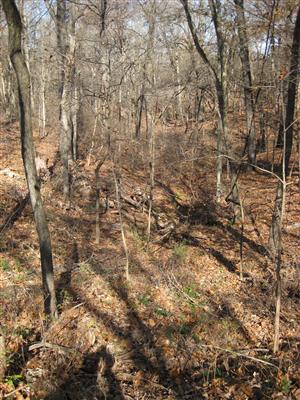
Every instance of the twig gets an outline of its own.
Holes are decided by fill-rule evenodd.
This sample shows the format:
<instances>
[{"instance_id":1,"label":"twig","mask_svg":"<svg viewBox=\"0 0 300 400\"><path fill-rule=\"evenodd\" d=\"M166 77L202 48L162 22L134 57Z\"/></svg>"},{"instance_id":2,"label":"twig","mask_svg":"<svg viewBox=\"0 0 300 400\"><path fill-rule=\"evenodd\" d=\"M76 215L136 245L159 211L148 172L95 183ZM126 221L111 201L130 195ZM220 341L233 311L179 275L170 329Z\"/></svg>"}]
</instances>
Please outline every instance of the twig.
<instances>
[{"instance_id":1,"label":"twig","mask_svg":"<svg viewBox=\"0 0 300 400\"><path fill-rule=\"evenodd\" d=\"M274 364L264 360L238 352L233 350L227 349L217 346L201 344L198 344L199 347L208 348L213 350L216 349L225 352L233 354L237 356L246 358L251 360L277 369L278 371L280 368Z\"/></svg>"},{"instance_id":2,"label":"twig","mask_svg":"<svg viewBox=\"0 0 300 400\"><path fill-rule=\"evenodd\" d=\"M9 393L5 395L4 394L4 398L8 398L9 397L17 392L18 392L26 387L26 386L23 385L23 386L17 388Z\"/></svg>"},{"instance_id":3,"label":"twig","mask_svg":"<svg viewBox=\"0 0 300 400\"><path fill-rule=\"evenodd\" d=\"M276 174L273 172L266 169L260 167L254 164L252 164L248 162L241 160L237 160L234 158L224 154L222 154L217 157L221 157L229 159L237 163L250 165L251 166L256 169L260 170L263 172L265 172L273 176L282 183L284 183L282 179ZM288 182L290 183L286 183L286 185L290 185L294 182Z\"/></svg>"},{"instance_id":4,"label":"twig","mask_svg":"<svg viewBox=\"0 0 300 400\"><path fill-rule=\"evenodd\" d=\"M203 305L196 300L194 299L185 292L184 291L181 287L173 273L171 273L173 279L171 279L170 274L168 277L169 281L175 288L177 290L190 302L199 307L204 308ZM205 312L210 315L212 316L216 316L217 315L205 309Z\"/></svg>"},{"instance_id":5,"label":"twig","mask_svg":"<svg viewBox=\"0 0 300 400\"><path fill-rule=\"evenodd\" d=\"M41 348L47 348L57 350L67 354L74 351L74 350L80 352L78 349L68 347L50 343L48 342L43 341L39 342L30 346L28 350L31 351Z\"/></svg>"}]
</instances>

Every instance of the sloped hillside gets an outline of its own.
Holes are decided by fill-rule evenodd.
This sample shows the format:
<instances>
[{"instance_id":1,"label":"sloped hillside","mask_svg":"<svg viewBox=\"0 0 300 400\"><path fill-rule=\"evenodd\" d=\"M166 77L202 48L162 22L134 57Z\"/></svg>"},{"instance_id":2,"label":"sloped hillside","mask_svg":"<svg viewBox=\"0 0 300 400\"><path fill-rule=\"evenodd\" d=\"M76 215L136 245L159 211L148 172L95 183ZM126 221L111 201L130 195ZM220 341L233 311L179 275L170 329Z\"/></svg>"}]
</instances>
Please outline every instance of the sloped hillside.
<instances>
[{"instance_id":1,"label":"sloped hillside","mask_svg":"<svg viewBox=\"0 0 300 400\"><path fill-rule=\"evenodd\" d=\"M20 157L18 126L1 126L0 151L0 280L1 326L5 333L7 367L5 383L0 386L0 397L12 399L88 399L300 399L300 351L299 232L299 189L296 184L289 185L284 237L283 270L283 297L281 327L281 352L275 357L272 352L274 308L273 289L273 266L266 247L276 181L262 170L243 172L240 183L246 219L243 234L239 224L233 224L230 205L225 202L218 204L214 201L215 184L213 160L198 155L170 152L163 148L159 149L154 194L151 241L147 246L148 191L149 174L142 158L130 159L134 151L133 143L123 150L117 170L121 191L121 207L129 255L129 280L125 279L125 258L111 160L107 159L101 168L99 176L101 204L100 243L95 244L95 171L97 159L76 161L73 168L72 203L66 207L61 195L60 166L56 159L56 137L49 135L43 139L36 138L38 152L48 163L50 171L43 179L43 194L53 242L56 286L59 303L59 317L51 326L44 320L38 245ZM171 129L165 133L170 144L185 142L182 135ZM240 279L241 254L245 279ZM266 161L262 153L261 164Z\"/></svg>"}]
</instances>

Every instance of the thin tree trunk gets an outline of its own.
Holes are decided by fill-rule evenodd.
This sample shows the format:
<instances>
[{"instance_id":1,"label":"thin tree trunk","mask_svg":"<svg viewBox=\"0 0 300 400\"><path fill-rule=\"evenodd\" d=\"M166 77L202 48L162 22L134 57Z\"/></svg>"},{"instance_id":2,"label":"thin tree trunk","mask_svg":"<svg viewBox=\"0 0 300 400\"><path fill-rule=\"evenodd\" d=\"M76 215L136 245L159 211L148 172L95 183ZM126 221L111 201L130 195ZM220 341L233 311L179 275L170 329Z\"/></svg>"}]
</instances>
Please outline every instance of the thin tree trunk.
<instances>
[{"instance_id":1,"label":"thin tree trunk","mask_svg":"<svg viewBox=\"0 0 300 400\"><path fill-rule=\"evenodd\" d=\"M289 169L289 163L292 152L293 140L293 130L295 107L297 92L297 87L299 75L299 65L300 43L300 8L299 6L295 26L291 54L291 58L289 78L288 92L285 116L280 129L283 130L285 139L283 155L283 171L281 175L281 181L278 181L276 197L271 227L269 243L272 251L276 249L278 225L279 221L278 216L282 216L283 196L283 185L282 181L284 181L288 175Z\"/></svg>"},{"instance_id":2,"label":"thin tree trunk","mask_svg":"<svg viewBox=\"0 0 300 400\"><path fill-rule=\"evenodd\" d=\"M116 198L119 216L121 234L126 261L125 270L125 274L126 280L129 280L129 252L126 239L125 228L123 220L122 208L121 201L120 191L118 179L116 175L115 166L113 160L113 167L112 169L115 186Z\"/></svg>"},{"instance_id":3,"label":"thin tree trunk","mask_svg":"<svg viewBox=\"0 0 300 400\"><path fill-rule=\"evenodd\" d=\"M100 198L99 200L100 194L99 175L99 171L102 164L102 163L99 162L95 170L96 190L96 194L95 211L96 215L95 220L95 243L98 244L100 243Z\"/></svg>"},{"instance_id":4,"label":"thin tree trunk","mask_svg":"<svg viewBox=\"0 0 300 400\"><path fill-rule=\"evenodd\" d=\"M213 78L216 90L218 103L219 113L219 126L217 140L217 162L216 166L217 182L217 200L220 200L222 184L222 163L221 156L222 140L225 137L226 121L224 118L224 100L222 88L222 85L218 76L217 72L209 60L199 41L192 19L191 14L189 9L188 0L180 0L184 8L185 13L188 24L194 43L196 49L203 62L206 64Z\"/></svg>"},{"instance_id":5,"label":"thin tree trunk","mask_svg":"<svg viewBox=\"0 0 300 400\"><path fill-rule=\"evenodd\" d=\"M217 129L217 154L216 169L217 179L216 192L216 196L217 202L220 202L223 190L222 185L222 178L223 160L221 156L222 152L222 137L220 123Z\"/></svg>"},{"instance_id":6,"label":"thin tree trunk","mask_svg":"<svg viewBox=\"0 0 300 400\"><path fill-rule=\"evenodd\" d=\"M44 58L42 55L41 66L41 86L40 91L41 89L40 97L41 101L40 105L41 109L40 122L40 137L43 138L46 136L46 115L45 96L45 73L44 62Z\"/></svg>"},{"instance_id":7,"label":"thin tree trunk","mask_svg":"<svg viewBox=\"0 0 300 400\"><path fill-rule=\"evenodd\" d=\"M53 271L53 266L51 242L48 226L40 192L40 185L38 180L35 162L35 156L32 132L30 89L30 77L29 73L22 50L21 39L22 25L19 12L13 0L2 0L2 4L8 24L9 30L9 41L10 55L16 74L18 83L20 114L21 142L22 154L26 177L39 241L44 295L44 301L45 313L55 317L57 313Z\"/></svg>"},{"instance_id":8,"label":"thin tree trunk","mask_svg":"<svg viewBox=\"0 0 300 400\"><path fill-rule=\"evenodd\" d=\"M28 37L27 20L24 10L24 0L21 0L18 5L19 7L19 11L21 19L22 27L22 46L25 62L29 72L30 77L31 75L30 57L29 50L29 41ZM31 97L31 109L34 110L35 108L33 90L33 86L31 81L30 91Z\"/></svg>"},{"instance_id":9,"label":"thin tree trunk","mask_svg":"<svg viewBox=\"0 0 300 400\"><path fill-rule=\"evenodd\" d=\"M148 216L147 237L147 249L148 249L151 237L151 221L153 205L153 193L155 182L155 129L154 116L150 116L149 121L150 119L150 128L149 132L150 136L149 138L150 142L149 145L149 149L150 163L149 161L150 173L149 201Z\"/></svg>"},{"instance_id":10,"label":"thin tree trunk","mask_svg":"<svg viewBox=\"0 0 300 400\"><path fill-rule=\"evenodd\" d=\"M63 190L65 198L69 200L70 198L70 165L74 159L73 136L72 111L72 101L74 82L74 76L75 70L74 66L75 48L75 40L73 37L70 41L70 47L67 64L65 62L64 78L61 101L61 126L60 149L61 158L63 163L63 183L64 187Z\"/></svg>"},{"instance_id":11,"label":"thin tree trunk","mask_svg":"<svg viewBox=\"0 0 300 400\"><path fill-rule=\"evenodd\" d=\"M4 78L4 69L1 62L0 63L0 77L1 83L0 88L1 98L1 102L4 106L6 110L7 103L6 86L6 84Z\"/></svg>"},{"instance_id":12,"label":"thin tree trunk","mask_svg":"<svg viewBox=\"0 0 300 400\"><path fill-rule=\"evenodd\" d=\"M180 68L178 51L176 49L175 54L175 68L176 76L177 90L178 92L176 96L177 102L176 109L177 107L177 113L176 117L179 118L180 122L182 122L183 116L182 96L183 91L181 83L180 74Z\"/></svg>"},{"instance_id":13,"label":"thin tree trunk","mask_svg":"<svg viewBox=\"0 0 300 400\"><path fill-rule=\"evenodd\" d=\"M247 32L246 27L246 23L244 11L244 0L234 0L236 9L237 23L239 42L240 57L242 65L242 74L244 90L244 100L246 113L247 129L247 147L248 157L249 163L255 165L256 161L256 136L254 120L254 104L252 86L252 78L250 61Z\"/></svg>"},{"instance_id":14,"label":"thin tree trunk","mask_svg":"<svg viewBox=\"0 0 300 400\"><path fill-rule=\"evenodd\" d=\"M3 331L0 326L0 383L4 381L5 374L6 370L6 365L7 361L6 356L6 351L5 340L4 331Z\"/></svg>"},{"instance_id":15,"label":"thin tree trunk","mask_svg":"<svg viewBox=\"0 0 300 400\"><path fill-rule=\"evenodd\" d=\"M95 206L95 210L96 214L95 219L96 228L95 229L95 243L98 244L100 243L100 193L101 189L100 186L99 175L100 169L104 162L105 162L106 156L102 160L98 162L96 168L95 168L96 194L95 192L96 197Z\"/></svg>"},{"instance_id":16,"label":"thin tree trunk","mask_svg":"<svg viewBox=\"0 0 300 400\"><path fill-rule=\"evenodd\" d=\"M144 104L144 83L142 83L141 92L139 97L137 100L136 105L136 109L135 128L135 138L138 139L140 138L141 126L142 119L142 115Z\"/></svg>"},{"instance_id":17,"label":"thin tree trunk","mask_svg":"<svg viewBox=\"0 0 300 400\"><path fill-rule=\"evenodd\" d=\"M78 119L79 103L79 99L78 88L75 81L74 86L74 97L72 101L73 105L71 113L72 127L72 156L73 160L77 161L77 149L78 129Z\"/></svg>"},{"instance_id":18,"label":"thin tree trunk","mask_svg":"<svg viewBox=\"0 0 300 400\"><path fill-rule=\"evenodd\" d=\"M275 203L272 219L269 241L269 245L274 259L276 276L276 302L274 344L273 352L277 352L279 348L280 328L281 287L281 248L282 224L285 206L286 179L289 172L289 162L292 154L293 138L293 131L295 107L299 74L300 37L300 8L299 6L293 36L293 42L291 52L291 56L286 111L280 129L283 133L283 144L282 171L278 180Z\"/></svg>"},{"instance_id":19,"label":"thin tree trunk","mask_svg":"<svg viewBox=\"0 0 300 400\"><path fill-rule=\"evenodd\" d=\"M242 281L244 278L244 258L243 254L244 254L243 250L244 242L244 231L245 217L243 203L242 199L240 197L240 212L241 226L240 245L240 280Z\"/></svg>"},{"instance_id":20,"label":"thin tree trunk","mask_svg":"<svg viewBox=\"0 0 300 400\"><path fill-rule=\"evenodd\" d=\"M235 161L231 159L235 159L233 145L233 141L228 134L228 91L227 66L225 50L225 38L222 30L221 13L221 0L209 0L209 3L217 39L219 66L219 74L220 78L216 81L216 87L218 100L219 116L222 129L223 137L226 151L231 158L226 160L228 169L228 174L231 178L231 191L230 199L232 204L234 215L234 221L238 217L240 212L239 195L237 186L238 176L238 169ZM222 139L218 139L219 142ZM220 157L219 153L217 157Z\"/></svg>"},{"instance_id":21,"label":"thin tree trunk","mask_svg":"<svg viewBox=\"0 0 300 400\"><path fill-rule=\"evenodd\" d=\"M56 31L58 52L59 72L59 81L60 111L59 115L60 123L60 156L63 166L63 192L66 200L70 200L70 165L74 159L73 135L72 116L72 97L74 93L75 71L75 49L76 45L75 38L75 27L74 4L68 3L68 9L66 0L57 0L56 13L54 12L50 0L45 0L48 9L56 25ZM67 10L69 15L67 16Z\"/></svg>"},{"instance_id":22,"label":"thin tree trunk","mask_svg":"<svg viewBox=\"0 0 300 400\"><path fill-rule=\"evenodd\" d=\"M98 119L99 117L98 112L97 103L96 101L95 112L95 116L94 125L92 133L91 142L91 146L89 150L89 153L87 159L87 165L89 166L91 161L91 157L92 157L95 144L95 137L97 129Z\"/></svg>"}]
</instances>

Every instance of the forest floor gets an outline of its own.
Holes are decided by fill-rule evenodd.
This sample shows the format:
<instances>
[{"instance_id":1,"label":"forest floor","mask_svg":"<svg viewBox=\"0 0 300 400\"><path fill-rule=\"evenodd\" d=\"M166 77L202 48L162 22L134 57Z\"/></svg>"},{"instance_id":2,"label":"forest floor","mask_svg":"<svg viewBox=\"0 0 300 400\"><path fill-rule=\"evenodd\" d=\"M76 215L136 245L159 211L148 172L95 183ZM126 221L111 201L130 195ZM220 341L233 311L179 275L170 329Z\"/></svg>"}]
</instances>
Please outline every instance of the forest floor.
<instances>
[{"instance_id":1,"label":"forest floor","mask_svg":"<svg viewBox=\"0 0 300 400\"><path fill-rule=\"evenodd\" d=\"M30 204L25 202L23 210L10 220L6 218L21 206L27 191L20 154L19 135L17 126L2 125L0 139L0 277L1 326L5 333L7 350L7 365L6 380L0 386L0 398L61 400L124 399L300 399L300 262L299 258L300 230L300 195L297 174L293 171L288 189L283 241L283 288L280 353L272 355L274 308L274 268L266 248L277 179L263 170L242 172L239 183L245 211L245 222L243 238L243 259L244 279L240 280L241 246L241 228L239 223L232 224L230 203L215 201L214 159L208 157L209 150L194 133L186 141L179 129L167 128L163 131L165 147L159 144L154 195L154 212L151 241L147 249L147 208L145 203L149 173L142 154L129 145L124 149L118 169L123 197L122 208L130 259L129 269L130 279L125 279L125 259L115 198L111 162L106 160L100 171L101 197L108 196L108 210L100 216L100 244L95 244L95 160L77 162L73 168L72 202L67 208L61 194L61 182L58 165L53 175L43 183L42 190L52 237L57 291L60 317L48 328L44 319L38 244ZM49 134L45 139L36 139L38 152L53 166L57 149L55 134ZM268 154L259 155L260 166L268 167Z\"/></svg>"}]
</instances>

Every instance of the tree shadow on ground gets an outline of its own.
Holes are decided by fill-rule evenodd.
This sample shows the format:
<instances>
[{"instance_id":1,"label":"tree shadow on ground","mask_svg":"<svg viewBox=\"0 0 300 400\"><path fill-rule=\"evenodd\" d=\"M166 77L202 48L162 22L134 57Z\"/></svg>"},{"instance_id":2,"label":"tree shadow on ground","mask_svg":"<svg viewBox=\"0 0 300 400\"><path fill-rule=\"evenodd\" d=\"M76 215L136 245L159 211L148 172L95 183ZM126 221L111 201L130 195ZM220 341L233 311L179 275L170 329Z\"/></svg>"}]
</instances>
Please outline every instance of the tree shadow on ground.
<instances>
[{"instance_id":1,"label":"tree shadow on ground","mask_svg":"<svg viewBox=\"0 0 300 400\"><path fill-rule=\"evenodd\" d=\"M222 301L224 302L219 303L215 302L212 298L212 297L209 293L207 294L210 298L210 302L214 309L215 309L216 317L222 319L228 317L235 323L236 323L245 340L252 344L254 344L254 342L250 334L243 323L242 323L240 319L236 314L234 310L227 300Z\"/></svg>"},{"instance_id":2,"label":"tree shadow on ground","mask_svg":"<svg viewBox=\"0 0 300 400\"><path fill-rule=\"evenodd\" d=\"M177 207L177 213L179 217L179 221L182 223L186 223L190 225L201 225L212 226L216 225L217 221L217 217L215 209L213 203L209 203L209 205L205 204L202 202L197 202L190 205L181 205Z\"/></svg>"},{"instance_id":3,"label":"tree shadow on ground","mask_svg":"<svg viewBox=\"0 0 300 400\"><path fill-rule=\"evenodd\" d=\"M68 262L65 263L66 267L66 271L62 272L58 281L56 284L56 291L57 303L58 307L61 307L63 302L64 292L65 288L66 288L70 287L72 275L72 271L74 267L75 266L79 263L79 259L78 248L77 242L74 241L71 247L70 255L69 253L68 256Z\"/></svg>"},{"instance_id":4,"label":"tree shadow on ground","mask_svg":"<svg viewBox=\"0 0 300 400\"><path fill-rule=\"evenodd\" d=\"M110 277L101 270L98 265L91 266L95 274L102 277L116 296L125 306L125 318L120 320L118 313L102 311L98 306L87 297L79 293L72 285L72 271L68 277L68 283L64 280L64 290L67 290L74 302L84 303L85 309L90 313L115 337L121 342L125 341L129 353L132 366L131 370L126 372L133 382L136 373L141 372L145 384L150 385L151 390L157 390L157 398L162 398L167 397L171 394L174 399L182 399L184 395L185 391L191 392L191 386L186 380L184 374L177 376L175 383L168 369L163 349L157 343L158 338L154 336L151 328L141 318L134 303L130 298L128 291L128 286L126 281L119 277ZM99 380L95 379L100 358L100 352L87 354L84 358L85 360L94 359L95 361L93 365L89 370L89 374L92 374L92 378L88 386L94 393L100 393L92 398L90 392L86 392L83 385L86 379L84 367L79 371L73 371L67 381L63 382L55 392L47 397L47 400L66 399L71 399L79 400L80 397L72 397L75 382L77 386L77 392L81 391L81 397L83 394L85 399L103 398L101 392L104 392L99 385ZM107 385L109 394L106 398L117 399L123 396L119 381L112 371L112 367L107 367L104 377ZM202 399L201 394L195 389L195 399Z\"/></svg>"},{"instance_id":5,"label":"tree shadow on ground","mask_svg":"<svg viewBox=\"0 0 300 400\"><path fill-rule=\"evenodd\" d=\"M195 247L197 247L205 251L206 253L210 254L231 273L237 273L237 269L236 266L233 261L230 260L224 256L221 252L216 249L209 246L206 246L201 243L199 239L193 236L188 233L183 233L174 236L175 240L179 242L183 241L188 245Z\"/></svg>"},{"instance_id":6,"label":"tree shadow on ground","mask_svg":"<svg viewBox=\"0 0 300 400\"><path fill-rule=\"evenodd\" d=\"M236 240L234 241L240 242L241 240L249 246L252 250L260 255L264 256L268 254L266 247L262 245L257 243L253 240L244 235L242 235L240 231L229 224L225 224L221 222L216 211L216 209L213 203L205 204L201 202L197 202L190 205L186 205L177 207L177 211L180 221L187 224L191 226L198 225L202 225L210 227L215 227L220 229L222 233L227 232Z\"/></svg>"},{"instance_id":7,"label":"tree shadow on ground","mask_svg":"<svg viewBox=\"0 0 300 400\"><path fill-rule=\"evenodd\" d=\"M122 392L119 381L113 372L113 368L115 361L112 354L111 354L106 346L102 345L97 351L85 354L80 370L76 372L53 393L46 397L45 400L82 400L83 398L86 400L102 399L121 400L125 399Z\"/></svg>"},{"instance_id":8,"label":"tree shadow on ground","mask_svg":"<svg viewBox=\"0 0 300 400\"><path fill-rule=\"evenodd\" d=\"M244 243L245 243L255 252L262 256L264 256L268 255L268 252L265 246L262 245L257 243L253 240L244 235L242 236L241 232L237 229L235 228L231 225L226 225L219 221L216 221L216 226L220 228L222 231L226 231L238 242L242 241L240 240L242 239Z\"/></svg>"}]
</instances>

